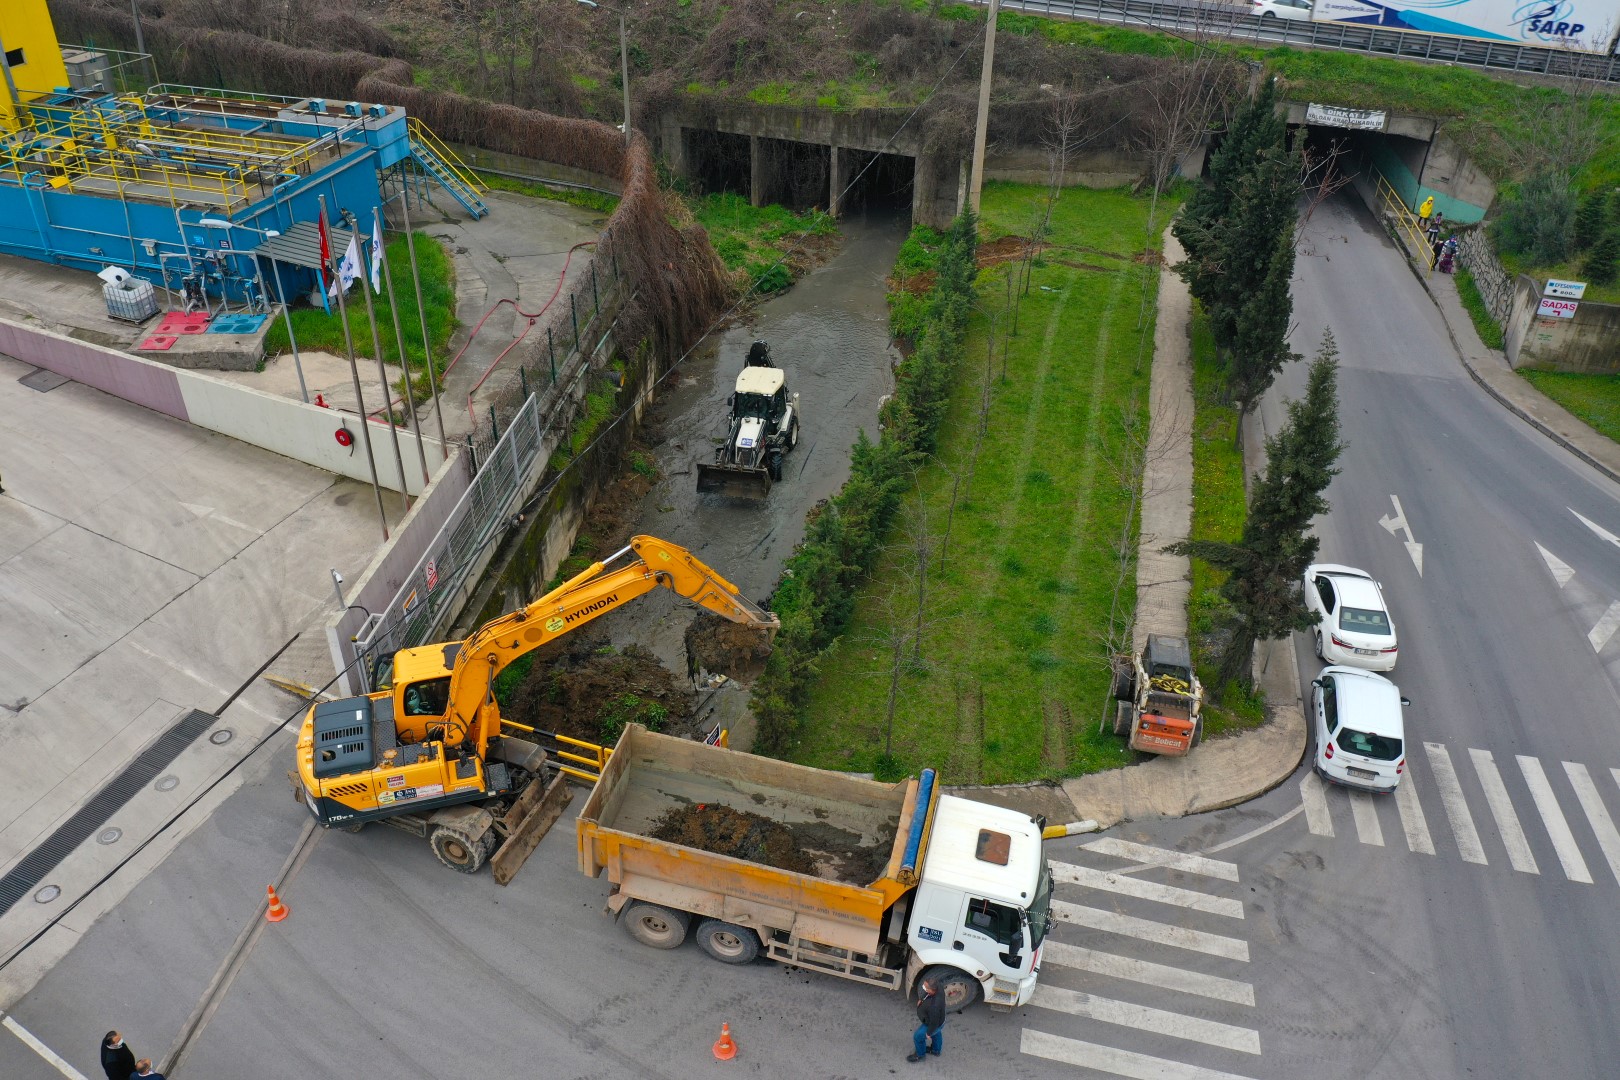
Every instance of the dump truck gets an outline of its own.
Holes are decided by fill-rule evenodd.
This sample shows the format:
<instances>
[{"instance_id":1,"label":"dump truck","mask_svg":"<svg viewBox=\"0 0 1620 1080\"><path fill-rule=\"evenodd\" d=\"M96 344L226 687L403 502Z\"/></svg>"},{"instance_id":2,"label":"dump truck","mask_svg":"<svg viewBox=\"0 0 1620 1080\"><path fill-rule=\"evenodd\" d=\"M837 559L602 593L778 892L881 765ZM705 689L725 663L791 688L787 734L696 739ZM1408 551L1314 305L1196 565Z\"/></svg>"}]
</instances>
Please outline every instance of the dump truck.
<instances>
[{"instance_id":1,"label":"dump truck","mask_svg":"<svg viewBox=\"0 0 1620 1080\"><path fill-rule=\"evenodd\" d=\"M612 886L606 906L634 939L653 948L674 949L692 934L703 952L725 963L746 964L761 956L799 968L911 993L919 977L928 975L954 1010L982 1001L1001 1012L1025 1004L1034 992L1044 939L1051 924L1052 874L1042 852L1042 822L1015 811L942 793L934 769L895 784L811 768L663 735L629 723L576 821L579 867L588 878L606 874ZM815 869L806 873L654 836L671 810L719 806L757 816L787 828Z\"/></svg>"},{"instance_id":2,"label":"dump truck","mask_svg":"<svg viewBox=\"0 0 1620 1080\"><path fill-rule=\"evenodd\" d=\"M774 481L782 479L784 456L796 446L799 438L799 394L787 391L784 371L772 365L768 343L756 340L752 346L729 400L728 427L724 442L716 448L713 461L697 463L698 493L715 493L741 499L762 500L768 496Z\"/></svg>"},{"instance_id":3,"label":"dump truck","mask_svg":"<svg viewBox=\"0 0 1620 1080\"><path fill-rule=\"evenodd\" d=\"M1115 734L1127 737L1130 749L1167 756L1183 756L1203 740L1202 687L1196 675L1187 638L1149 633L1140 654L1114 656L1112 690L1117 703L1113 728Z\"/></svg>"},{"instance_id":4,"label":"dump truck","mask_svg":"<svg viewBox=\"0 0 1620 1080\"><path fill-rule=\"evenodd\" d=\"M426 838L439 862L460 873L477 873L488 857L498 884L508 883L570 800L563 767L529 736L549 735L503 717L492 690L495 678L510 662L661 586L725 618L773 635L780 623L683 547L648 536L635 536L625 548L592 565L524 607L487 622L466 639L405 648L394 654L390 687L369 694L313 704L304 718L296 746L297 771L288 774L295 793L323 827L357 831L369 822L381 822Z\"/></svg>"}]
</instances>

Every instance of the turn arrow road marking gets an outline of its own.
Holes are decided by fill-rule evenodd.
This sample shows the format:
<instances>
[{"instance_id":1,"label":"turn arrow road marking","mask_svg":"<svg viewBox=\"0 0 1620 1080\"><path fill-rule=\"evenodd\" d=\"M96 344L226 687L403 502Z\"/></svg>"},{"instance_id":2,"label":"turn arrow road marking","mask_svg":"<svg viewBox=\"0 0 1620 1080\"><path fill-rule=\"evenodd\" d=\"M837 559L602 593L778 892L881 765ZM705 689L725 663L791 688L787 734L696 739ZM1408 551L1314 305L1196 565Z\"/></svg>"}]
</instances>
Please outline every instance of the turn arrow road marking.
<instances>
[{"instance_id":1,"label":"turn arrow road marking","mask_svg":"<svg viewBox=\"0 0 1620 1080\"><path fill-rule=\"evenodd\" d=\"M1391 497L1395 514L1382 517L1379 522L1392 535L1404 534L1404 544L1420 577L1423 572L1422 544L1416 542L1398 497L1392 493ZM1620 538L1615 542L1620 545Z\"/></svg>"}]
</instances>

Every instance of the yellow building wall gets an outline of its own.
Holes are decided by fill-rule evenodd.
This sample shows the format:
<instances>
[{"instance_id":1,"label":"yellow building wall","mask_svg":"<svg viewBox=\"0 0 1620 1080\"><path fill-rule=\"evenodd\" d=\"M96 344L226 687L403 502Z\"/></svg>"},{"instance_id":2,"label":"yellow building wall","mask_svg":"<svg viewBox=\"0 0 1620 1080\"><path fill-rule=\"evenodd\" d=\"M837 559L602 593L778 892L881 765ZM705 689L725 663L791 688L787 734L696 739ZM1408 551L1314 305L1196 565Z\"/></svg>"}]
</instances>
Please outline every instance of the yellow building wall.
<instances>
[{"instance_id":1,"label":"yellow building wall","mask_svg":"<svg viewBox=\"0 0 1620 1080\"><path fill-rule=\"evenodd\" d=\"M0 44L4 48L18 96L24 103L68 84L68 77L46 0L0 0ZM0 128L9 131L17 129L17 121L9 87L0 87Z\"/></svg>"}]
</instances>

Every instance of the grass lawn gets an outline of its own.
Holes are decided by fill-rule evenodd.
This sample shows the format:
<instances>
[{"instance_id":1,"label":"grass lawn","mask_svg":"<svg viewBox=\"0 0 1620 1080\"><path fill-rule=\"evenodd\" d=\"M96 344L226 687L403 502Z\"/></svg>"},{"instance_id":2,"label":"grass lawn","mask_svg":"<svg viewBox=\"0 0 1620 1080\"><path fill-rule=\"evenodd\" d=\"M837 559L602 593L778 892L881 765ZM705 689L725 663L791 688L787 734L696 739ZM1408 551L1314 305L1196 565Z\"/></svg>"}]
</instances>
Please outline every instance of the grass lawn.
<instances>
[{"instance_id":1,"label":"grass lawn","mask_svg":"<svg viewBox=\"0 0 1620 1080\"><path fill-rule=\"evenodd\" d=\"M447 346L456 325L453 265L438 241L423 232L412 232L435 365L440 371L448 361ZM417 375L413 385L425 386L426 363L407 243L403 237L386 242L386 256L399 308L401 330L412 371ZM318 307L295 307L291 314L300 350L324 350L342 356L345 352L344 336L335 299L330 316ZM345 299L356 355L370 359L376 355L360 289L370 287L368 278L354 283ZM372 298L385 361L396 364L399 359L387 291ZM277 318L265 338L265 350L270 356L289 348L285 319ZM364 269L369 274L368 259Z\"/></svg>"},{"instance_id":2,"label":"grass lawn","mask_svg":"<svg viewBox=\"0 0 1620 1080\"><path fill-rule=\"evenodd\" d=\"M610 215L617 207L620 197L592 189L569 187L553 187L540 183L531 182L483 171L473 170L488 189L515 193L532 197L557 201Z\"/></svg>"},{"instance_id":3,"label":"grass lawn","mask_svg":"<svg viewBox=\"0 0 1620 1080\"><path fill-rule=\"evenodd\" d=\"M1620 375L1569 373L1519 369L1518 373L1538 389L1602 435L1612 440L1620 441Z\"/></svg>"},{"instance_id":4,"label":"grass lawn","mask_svg":"<svg viewBox=\"0 0 1620 1080\"><path fill-rule=\"evenodd\" d=\"M1240 539L1246 516L1243 455L1234 442L1239 412L1222 398L1223 376L1216 362L1214 345L1206 316L1195 305L1191 331L1194 378L1194 497L1191 539L1234 542ZM1228 574L1199 559L1191 560L1192 587L1189 602L1189 629L1200 679L1206 684L1206 694L1213 692L1211 664L1214 658L1209 639L1223 603L1218 592ZM1261 698L1242 695L1234 689L1220 706L1209 705L1205 715L1206 738L1259 724L1264 718Z\"/></svg>"},{"instance_id":5,"label":"grass lawn","mask_svg":"<svg viewBox=\"0 0 1620 1080\"><path fill-rule=\"evenodd\" d=\"M1001 313L1014 260L991 265L981 273L979 307L943 427L936 463L923 470L872 582L862 591L851 626L820 662L796 760L825 767L875 772L883 750L895 635L915 626L917 614L917 537L930 539L920 656L904 658L896 696L891 772L938 765L950 782L1009 782L1090 772L1129 760L1122 741L1099 732L1099 716L1108 708L1107 634L1118 582L1123 626L1135 601L1134 574L1121 575L1115 546L1122 534L1135 544L1129 487L1140 474L1125 425L1144 438L1154 310L1151 297L1139 330L1143 282L1158 283L1132 256L1144 247L1148 200L1120 191L1064 191L1053 216L1052 246L1036 265L1005 359L998 339L992 371L989 425L975 456L989 324L984 311ZM992 183L983 190L983 240L1024 232L1045 191L1038 187ZM1176 204L1160 200L1158 233Z\"/></svg>"},{"instance_id":6,"label":"grass lawn","mask_svg":"<svg viewBox=\"0 0 1620 1080\"><path fill-rule=\"evenodd\" d=\"M1503 330L1490 313L1470 272L1465 268L1457 266L1454 278L1460 299L1483 343L1488 347L1499 350L1504 346Z\"/></svg>"},{"instance_id":7,"label":"grass lawn","mask_svg":"<svg viewBox=\"0 0 1620 1080\"><path fill-rule=\"evenodd\" d=\"M713 248L729 272L746 276L760 294L787 289L796 276L813 266L817 252L838 233L834 219L819 209L797 214L779 205L751 206L746 196L721 192L689 201L695 217L708 233Z\"/></svg>"}]
</instances>

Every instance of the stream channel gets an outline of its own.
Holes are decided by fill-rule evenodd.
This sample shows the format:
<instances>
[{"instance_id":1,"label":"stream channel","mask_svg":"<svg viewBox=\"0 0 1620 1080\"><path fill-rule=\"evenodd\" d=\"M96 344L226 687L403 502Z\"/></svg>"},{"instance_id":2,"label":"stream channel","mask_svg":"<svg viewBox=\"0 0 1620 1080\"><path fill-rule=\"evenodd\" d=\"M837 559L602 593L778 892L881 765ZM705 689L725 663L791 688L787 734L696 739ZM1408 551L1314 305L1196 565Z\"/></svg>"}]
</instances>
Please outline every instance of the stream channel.
<instances>
[{"instance_id":1,"label":"stream channel","mask_svg":"<svg viewBox=\"0 0 1620 1080\"><path fill-rule=\"evenodd\" d=\"M778 297L760 304L748 319L708 336L670 379L652 409L641 438L648 445L661 477L640 504L632 531L680 543L754 600L764 601L804 532L806 514L816 503L836 493L848 477L851 449L862 429L875 440L880 399L893 389L893 365L900 359L889 338L884 283L909 228L904 211L876 210L840 219L843 245L835 256ZM750 344L758 338L770 343L774 363L785 370L788 390L799 394L802 423L800 441L785 461L783 478L762 504L696 492L696 461L710 459L727 432L727 401ZM698 608L659 589L636 604L604 617L598 625L616 647L639 643L679 676L686 671L685 630ZM705 694L700 715L711 710L733 729L746 710L745 693ZM750 723L737 731L746 741Z\"/></svg>"}]
</instances>

